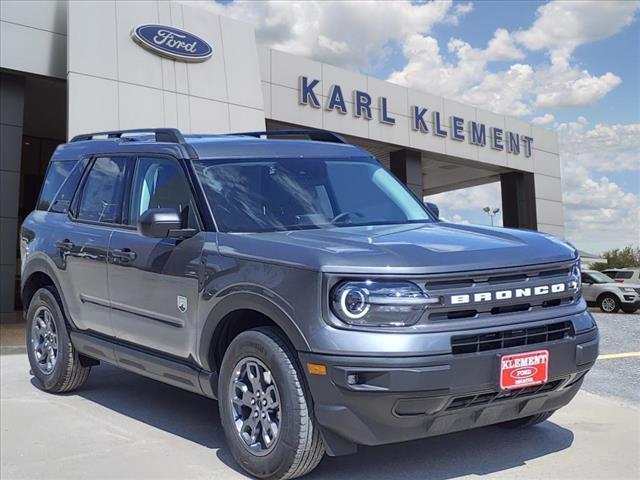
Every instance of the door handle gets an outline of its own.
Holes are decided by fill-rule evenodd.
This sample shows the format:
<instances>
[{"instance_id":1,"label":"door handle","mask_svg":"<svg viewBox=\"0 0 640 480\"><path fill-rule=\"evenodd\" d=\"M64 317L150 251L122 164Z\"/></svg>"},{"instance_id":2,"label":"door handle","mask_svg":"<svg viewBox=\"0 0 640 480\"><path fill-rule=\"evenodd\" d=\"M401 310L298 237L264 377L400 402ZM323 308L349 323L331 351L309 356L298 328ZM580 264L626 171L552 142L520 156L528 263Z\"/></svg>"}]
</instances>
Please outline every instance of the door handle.
<instances>
[{"instance_id":1,"label":"door handle","mask_svg":"<svg viewBox=\"0 0 640 480\"><path fill-rule=\"evenodd\" d=\"M134 261L137 256L135 252L128 248L124 248L122 249L115 249L111 250L111 253L114 258L117 258L124 261Z\"/></svg>"},{"instance_id":2,"label":"door handle","mask_svg":"<svg viewBox=\"0 0 640 480\"><path fill-rule=\"evenodd\" d=\"M68 239L63 239L65 240L57 241L55 242L55 246L61 250L64 251L68 251L72 250L75 244Z\"/></svg>"}]
</instances>

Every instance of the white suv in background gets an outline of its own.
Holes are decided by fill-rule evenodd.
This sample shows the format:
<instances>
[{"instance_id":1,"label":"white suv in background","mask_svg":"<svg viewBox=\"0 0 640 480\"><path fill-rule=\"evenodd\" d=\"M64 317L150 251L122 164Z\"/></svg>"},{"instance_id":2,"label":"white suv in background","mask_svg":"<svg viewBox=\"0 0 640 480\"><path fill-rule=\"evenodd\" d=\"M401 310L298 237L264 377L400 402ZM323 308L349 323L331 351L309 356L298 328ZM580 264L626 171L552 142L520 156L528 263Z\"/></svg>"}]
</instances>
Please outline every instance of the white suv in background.
<instances>
[{"instance_id":1,"label":"white suv in background","mask_svg":"<svg viewBox=\"0 0 640 480\"><path fill-rule=\"evenodd\" d=\"M603 271L604 274L612 278L615 282L624 283L629 283L640 284L640 268L625 268L621 269L608 269Z\"/></svg>"},{"instance_id":2,"label":"white suv in background","mask_svg":"<svg viewBox=\"0 0 640 480\"><path fill-rule=\"evenodd\" d=\"M582 273L583 294L585 299L590 306L598 306L604 313L615 313L621 309L626 313L635 313L640 307L640 284L636 283L632 284L628 283L622 284L615 281L611 278L603 273L593 270L584 270Z\"/></svg>"}]
</instances>

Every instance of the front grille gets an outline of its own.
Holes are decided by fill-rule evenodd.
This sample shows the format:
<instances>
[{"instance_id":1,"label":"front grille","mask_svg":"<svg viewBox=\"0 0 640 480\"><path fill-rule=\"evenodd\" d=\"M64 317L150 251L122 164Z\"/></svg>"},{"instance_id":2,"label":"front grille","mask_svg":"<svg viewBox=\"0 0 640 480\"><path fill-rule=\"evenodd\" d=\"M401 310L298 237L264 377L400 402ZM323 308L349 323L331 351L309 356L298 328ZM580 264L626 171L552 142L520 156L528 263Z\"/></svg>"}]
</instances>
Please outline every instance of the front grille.
<instances>
[{"instance_id":1,"label":"front grille","mask_svg":"<svg viewBox=\"0 0 640 480\"><path fill-rule=\"evenodd\" d=\"M497 331L493 332L476 335L453 336L451 340L452 353L455 355L481 352L549 342L563 339L574 335L571 321L561 322L532 327Z\"/></svg>"},{"instance_id":2,"label":"front grille","mask_svg":"<svg viewBox=\"0 0 640 480\"><path fill-rule=\"evenodd\" d=\"M640 295L640 288L634 288L635 292Z\"/></svg>"},{"instance_id":3,"label":"front grille","mask_svg":"<svg viewBox=\"0 0 640 480\"><path fill-rule=\"evenodd\" d=\"M440 298L440 304L430 306L426 319L430 322L440 322L465 319L479 319L522 312L532 312L569 305L575 302L578 298L575 292L569 289L569 283L574 279L572 271L573 262L569 264L523 267L514 272L514 269L468 272L435 275L424 282L425 291L431 296ZM540 294L534 293L536 288L565 284L562 290Z\"/></svg>"},{"instance_id":4,"label":"front grille","mask_svg":"<svg viewBox=\"0 0 640 480\"><path fill-rule=\"evenodd\" d=\"M541 385L506 391L498 391L474 394L454 398L446 408L445 411L457 410L469 407L485 405L491 404L506 400L526 397L555 390L565 379L557 379Z\"/></svg>"}]
</instances>

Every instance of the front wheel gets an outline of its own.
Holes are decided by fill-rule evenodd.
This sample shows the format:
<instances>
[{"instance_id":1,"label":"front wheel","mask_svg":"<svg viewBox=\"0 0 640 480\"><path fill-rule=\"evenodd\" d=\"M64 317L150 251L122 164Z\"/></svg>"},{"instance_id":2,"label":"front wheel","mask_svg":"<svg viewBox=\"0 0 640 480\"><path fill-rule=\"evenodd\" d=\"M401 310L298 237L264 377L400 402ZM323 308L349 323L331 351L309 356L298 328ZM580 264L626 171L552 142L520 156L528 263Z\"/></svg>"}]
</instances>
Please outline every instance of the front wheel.
<instances>
[{"instance_id":1,"label":"front wheel","mask_svg":"<svg viewBox=\"0 0 640 480\"><path fill-rule=\"evenodd\" d=\"M607 294L603 294L598 300L598 305L601 310L605 313L616 313L620 308L620 303L618 299L615 295L609 293Z\"/></svg>"},{"instance_id":2,"label":"front wheel","mask_svg":"<svg viewBox=\"0 0 640 480\"><path fill-rule=\"evenodd\" d=\"M27 316L27 351L32 373L46 392L61 393L76 390L86 382L91 368L82 366L78 353L74 348L70 339L57 292L53 287L44 287L36 291L29 305Z\"/></svg>"},{"instance_id":3,"label":"front wheel","mask_svg":"<svg viewBox=\"0 0 640 480\"><path fill-rule=\"evenodd\" d=\"M631 314L635 313L640 307L627 307L623 306L621 307L624 313Z\"/></svg>"},{"instance_id":4,"label":"front wheel","mask_svg":"<svg viewBox=\"0 0 640 480\"><path fill-rule=\"evenodd\" d=\"M324 447L303 382L302 373L298 367L295 356L275 328L261 327L241 333L233 340L225 353L220 371L218 399L221 421L230 450L234 458L247 472L256 477L266 479L293 479L309 473L318 465L324 454Z\"/></svg>"}]
</instances>

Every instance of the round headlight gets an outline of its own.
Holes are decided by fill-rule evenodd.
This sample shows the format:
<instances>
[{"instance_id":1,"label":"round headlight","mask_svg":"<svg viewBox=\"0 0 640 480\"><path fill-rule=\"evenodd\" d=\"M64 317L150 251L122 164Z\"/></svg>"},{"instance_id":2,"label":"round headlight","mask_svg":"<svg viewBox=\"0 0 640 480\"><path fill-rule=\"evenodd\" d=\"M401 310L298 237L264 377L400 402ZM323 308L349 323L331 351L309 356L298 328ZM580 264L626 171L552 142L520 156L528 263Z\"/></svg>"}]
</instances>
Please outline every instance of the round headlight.
<instances>
[{"instance_id":1,"label":"round headlight","mask_svg":"<svg viewBox=\"0 0 640 480\"><path fill-rule=\"evenodd\" d=\"M342 290L339 297L340 299L340 307L344 315L351 319L359 319L363 317L368 313L370 306L368 299L369 293L367 289L355 286L348 286Z\"/></svg>"}]
</instances>

